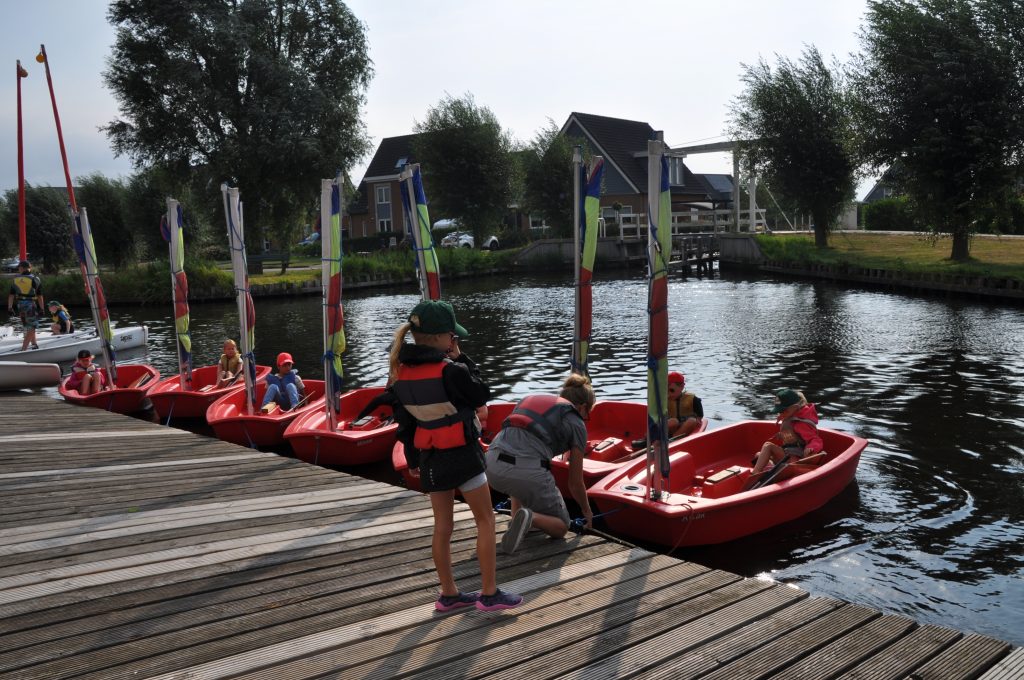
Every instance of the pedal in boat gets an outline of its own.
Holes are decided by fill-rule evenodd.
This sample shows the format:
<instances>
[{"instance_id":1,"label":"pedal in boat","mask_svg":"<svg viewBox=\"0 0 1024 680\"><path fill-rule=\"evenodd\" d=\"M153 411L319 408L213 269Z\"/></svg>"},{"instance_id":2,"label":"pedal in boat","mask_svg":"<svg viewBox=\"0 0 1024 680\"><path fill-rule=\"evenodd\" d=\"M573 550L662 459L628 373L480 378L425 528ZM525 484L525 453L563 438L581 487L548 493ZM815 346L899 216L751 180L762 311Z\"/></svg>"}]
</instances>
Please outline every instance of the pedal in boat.
<instances>
[{"instance_id":1,"label":"pedal in boat","mask_svg":"<svg viewBox=\"0 0 1024 680\"><path fill-rule=\"evenodd\" d=\"M588 490L588 497L595 503L608 526L614 533L634 539L671 547L716 544L734 540L795 519L822 506L838 494L853 480L861 454L867 443L863 438L819 427L825 452L779 468L777 476L762 487L744 490L751 475L751 459L779 428L774 421L744 421L697 435L669 445L671 473L666 481L668 493L659 500L648 499L647 459L638 460L609 475Z\"/></svg>"},{"instance_id":2,"label":"pedal in boat","mask_svg":"<svg viewBox=\"0 0 1024 680\"><path fill-rule=\"evenodd\" d=\"M212 365L198 368L192 370L192 389L184 391L181 387L181 377L177 375L164 378L154 386L148 395L158 416L163 420L168 421L172 418L205 418L207 410L212 403L227 393L244 389L245 383L240 376L233 384L220 388L216 387L219 365ZM272 367L257 365L255 380L260 381L270 373Z\"/></svg>"},{"instance_id":3,"label":"pedal in boat","mask_svg":"<svg viewBox=\"0 0 1024 680\"><path fill-rule=\"evenodd\" d=\"M0 361L0 391L47 387L58 385L61 379L61 367L54 363L30 363L19 361Z\"/></svg>"},{"instance_id":4,"label":"pedal in boat","mask_svg":"<svg viewBox=\"0 0 1024 680\"><path fill-rule=\"evenodd\" d=\"M284 432L284 437L290 444L297 458L305 462L322 465L362 465L385 460L394 447L398 425L394 422L392 407L382 404L366 417L357 420L356 416L375 398L384 391L385 387L372 387L352 390L341 395L338 402L337 429L331 430L328 426L326 409L308 411L293 421Z\"/></svg>"},{"instance_id":5,"label":"pedal in boat","mask_svg":"<svg viewBox=\"0 0 1024 680\"><path fill-rule=\"evenodd\" d=\"M160 378L160 372L153 367L143 364L125 364L117 366L117 379L114 389L106 389L90 395L80 395L77 390L67 388L70 375L60 383L59 392L67 402L83 406L98 408L119 413L132 413L148 407L147 394ZM100 368L100 372L107 376L107 369Z\"/></svg>"},{"instance_id":6,"label":"pedal in boat","mask_svg":"<svg viewBox=\"0 0 1024 680\"><path fill-rule=\"evenodd\" d=\"M312 410L324 408L324 380L304 380L305 394L296 408L284 412L272 401L270 412L262 412L258 405L262 403L267 387L265 380L255 384L256 399L252 414L246 413L246 397L244 389L226 394L211 404L206 413L207 422L211 425L217 437L221 440L252 447L270 447L282 443L285 430L298 417Z\"/></svg>"}]
</instances>

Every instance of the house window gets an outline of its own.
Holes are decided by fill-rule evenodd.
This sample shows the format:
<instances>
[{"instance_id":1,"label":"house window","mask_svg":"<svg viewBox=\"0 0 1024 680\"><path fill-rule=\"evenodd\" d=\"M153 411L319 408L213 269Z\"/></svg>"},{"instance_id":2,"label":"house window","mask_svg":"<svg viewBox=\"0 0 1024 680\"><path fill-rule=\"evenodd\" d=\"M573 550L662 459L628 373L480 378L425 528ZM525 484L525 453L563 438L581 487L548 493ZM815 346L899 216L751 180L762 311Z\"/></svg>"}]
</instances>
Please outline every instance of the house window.
<instances>
[{"instance_id":1,"label":"house window","mask_svg":"<svg viewBox=\"0 0 1024 680\"><path fill-rule=\"evenodd\" d=\"M669 184L678 186L685 184L684 164L682 158L678 157L669 157Z\"/></svg>"},{"instance_id":2,"label":"house window","mask_svg":"<svg viewBox=\"0 0 1024 680\"><path fill-rule=\"evenodd\" d=\"M387 185L376 186L376 207L377 229L378 232L391 230L392 217L391 194L391 187Z\"/></svg>"},{"instance_id":3,"label":"house window","mask_svg":"<svg viewBox=\"0 0 1024 680\"><path fill-rule=\"evenodd\" d=\"M541 228L547 226L543 217L531 214L529 217L529 224L530 228Z\"/></svg>"}]
</instances>

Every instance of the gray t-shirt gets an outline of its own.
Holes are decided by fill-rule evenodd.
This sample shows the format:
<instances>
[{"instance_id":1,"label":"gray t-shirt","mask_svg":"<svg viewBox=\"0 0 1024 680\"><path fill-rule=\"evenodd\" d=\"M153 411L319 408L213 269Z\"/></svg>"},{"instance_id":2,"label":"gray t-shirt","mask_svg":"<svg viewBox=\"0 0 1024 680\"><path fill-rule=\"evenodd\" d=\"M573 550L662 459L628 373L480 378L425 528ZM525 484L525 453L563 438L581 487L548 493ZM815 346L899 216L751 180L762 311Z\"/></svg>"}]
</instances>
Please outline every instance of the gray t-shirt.
<instances>
[{"instance_id":1,"label":"gray t-shirt","mask_svg":"<svg viewBox=\"0 0 1024 680\"><path fill-rule=\"evenodd\" d=\"M503 427L490 444L490 450L495 450L516 456L546 460L550 460L554 455L549 447L540 439L524 428L510 426ZM568 413L556 427L560 428L559 441L570 441L570 447L574 447L584 451L588 440L586 427L583 419Z\"/></svg>"}]
</instances>

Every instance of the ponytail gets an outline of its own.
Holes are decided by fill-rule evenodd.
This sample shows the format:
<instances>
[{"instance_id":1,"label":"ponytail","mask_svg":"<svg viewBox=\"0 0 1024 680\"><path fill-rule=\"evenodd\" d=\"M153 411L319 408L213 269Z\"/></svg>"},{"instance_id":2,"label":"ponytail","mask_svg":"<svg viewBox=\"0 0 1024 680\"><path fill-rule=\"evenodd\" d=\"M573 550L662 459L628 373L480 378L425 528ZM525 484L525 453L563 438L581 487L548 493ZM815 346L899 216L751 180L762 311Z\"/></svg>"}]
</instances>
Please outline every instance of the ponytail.
<instances>
[{"instance_id":1,"label":"ponytail","mask_svg":"<svg viewBox=\"0 0 1024 680\"><path fill-rule=\"evenodd\" d=\"M580 374L572 373L566 379L559 394L559 396L569 401L575 405L586 405L591 409L594 405L596 397L589 378Z\"/></svg>"},{"instance_id":2,"label":"ponytail","mask_svg":"<svg viewBox=\"0 0 1024 680\"><path fill-rule=\"evenodd\" d=\"M395 332L389 355L389 373L388 384L395 382L398 376L399 363L399 353L408 333L412 328L412 324L407 322L398 328Z\"/></svg>"}]
</instances>

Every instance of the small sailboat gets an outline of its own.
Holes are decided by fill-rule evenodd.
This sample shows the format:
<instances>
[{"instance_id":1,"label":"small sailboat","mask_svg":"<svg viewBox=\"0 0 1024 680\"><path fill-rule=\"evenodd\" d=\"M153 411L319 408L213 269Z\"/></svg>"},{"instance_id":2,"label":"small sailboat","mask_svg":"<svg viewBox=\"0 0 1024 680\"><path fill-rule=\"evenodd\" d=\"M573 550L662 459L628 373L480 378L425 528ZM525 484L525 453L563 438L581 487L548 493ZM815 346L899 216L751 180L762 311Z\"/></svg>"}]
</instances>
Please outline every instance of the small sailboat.
<instances>
[{"instance_id":1,"label":"small sailboat","mask_svg":"<svg viewBox=\"0 0 1024 680\"><path fill-rule=\"evenodd\" d=\"M189 331L190 317L187 276L184 270L183 212L180 204L174 198L167 198L167 214L162 218L160 228L164 238L169 244L172 292L175 314L175 328L179 373L159 381L148 393L157 415L168 425L173 417L184 418L204 418L208 407L215 401L230 392L244 389L244 381L219 388L219 365L193 368L191 337ZM270 372L270 366L257 366L255 379L259 381Z\"/></svg>"},{"instance_id":2,"label":"small sailboat","mask_svg":"<svg viewBox=\"0 0 1024 680\"><path fill-rule=\"evenodd\" d=\"M45 387L51 387L57 385L61 379L61 367L54 363L31 363L16 361L0 361L0 391Z\"/></svg>"},{"instance_id":3,"label":"small sailboat","mask_svg":"<svg viewBox=\"0 0 1024 680\"><path fill-rule=\"evenodd\" d=\"M258 380L254 354L255 334L255 311L250 292L247 270L242 207L237 188L229 188L226 184L221 187L232 259L232 263L240 325L240 350L243 366L244 389L227 393L212 403L206 411L206 418L219 439L251 447L279 445L283 440L283 433L292 420L306 411L321 406L324 393L324 381L304 380L306 393L299 405L288 411L276 409L267 414L258 408L268 388L265 380Z\"/></svg>"},{"instance_id":4,"label":"small sailboat","mask_svg":"<svg viewBox=\"0 0 1024 680\"><path fill-rule=\"evenodd\" d=\"M384 387L360 388L341 394L343 377L342 357L346 344L342 298L342 232L343 180L340 176L333 180L321 180L321 226L324 350L323 362L326 390L322 409L311 409L295 419L284 432L284 437L290 444L297 458L310 463L326 465L359 465L385 460L394 445L397 428L390 405L383 404L361 419L359 413L384 392Z\"/></svg>"}]
</instances>

